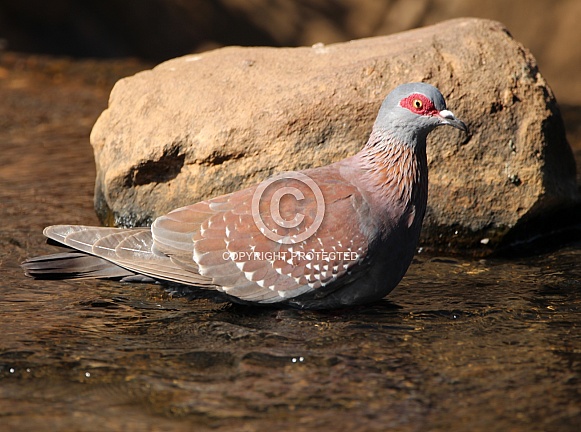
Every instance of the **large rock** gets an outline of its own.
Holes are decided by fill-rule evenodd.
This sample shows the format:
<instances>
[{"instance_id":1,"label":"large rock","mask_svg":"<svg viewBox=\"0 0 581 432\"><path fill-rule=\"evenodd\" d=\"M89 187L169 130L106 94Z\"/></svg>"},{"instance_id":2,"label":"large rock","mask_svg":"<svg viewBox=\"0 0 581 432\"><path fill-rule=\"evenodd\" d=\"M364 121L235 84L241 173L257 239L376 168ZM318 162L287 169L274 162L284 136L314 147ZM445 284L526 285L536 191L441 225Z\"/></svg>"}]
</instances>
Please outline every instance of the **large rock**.
<instances>
[{"instance_id":1,"label":"large rock","mask_svg":"<svg viewBox=\"0 0 581 432\"><path fill-rule=\"evenodd\" d=\"M429 137L430 195L422 242L426 245L469 246L497 246L512 228L550 212L579 202L574 160L566 139L555 100L530 53L498 22L475 19L460 19L387 37L365 39L333 45L298 48L249 48L231 47L170 60L153 69L119 81L111 93L108 109L99 118L91 134L97 168L95 204L100 219L108 225L143 225L171 209L253 184L277 172L324 165L357 152L364 144L383 98L399 83L424 80L440 88L451 110L467 123L472 133L467 137L450 128L440 128Z\"/></svg>"}]
</instances>

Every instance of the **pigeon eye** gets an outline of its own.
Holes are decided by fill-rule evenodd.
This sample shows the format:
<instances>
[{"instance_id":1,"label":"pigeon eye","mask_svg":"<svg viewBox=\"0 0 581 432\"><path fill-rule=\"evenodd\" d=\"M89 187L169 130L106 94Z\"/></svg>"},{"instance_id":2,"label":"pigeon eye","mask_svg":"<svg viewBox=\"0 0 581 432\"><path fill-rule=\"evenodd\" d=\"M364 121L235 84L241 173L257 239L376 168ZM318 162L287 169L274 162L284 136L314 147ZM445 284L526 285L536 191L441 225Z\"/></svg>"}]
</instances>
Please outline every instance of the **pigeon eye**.
<instances>
[{"instance_id":1,"label":"pigeon eye","mask_svg":"<svg viewBox=\"0 0 581 432\"><path fill-rule=\"evenodd\" d=\"M419 99L414 99L412 103L414 108L417 110L421 110L423 107L423 102Z\"/></svg>"}]
</instances>

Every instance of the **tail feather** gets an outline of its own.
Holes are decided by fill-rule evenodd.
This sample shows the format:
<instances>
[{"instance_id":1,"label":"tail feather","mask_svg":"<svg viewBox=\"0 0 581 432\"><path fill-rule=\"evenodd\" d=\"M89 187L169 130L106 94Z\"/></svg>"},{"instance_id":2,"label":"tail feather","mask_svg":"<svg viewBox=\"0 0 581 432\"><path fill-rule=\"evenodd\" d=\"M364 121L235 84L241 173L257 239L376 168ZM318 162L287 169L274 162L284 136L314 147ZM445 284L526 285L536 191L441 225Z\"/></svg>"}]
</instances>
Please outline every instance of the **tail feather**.
<instances>
[{"instance_id":1,"label":"tail feather","mask_svg":"<svg viewBox=\"0 0 581 432\"><path fill-rule=\"evenodd\" d=\"M211 278L200 275L198 267L194 261L177 256L169 256L156 250L151 232L148 228L138 228L128 229L71 225L56 225L45 228L44 233L50 242L74 249L67 252L30 258L21 264L26 275L39 279L121 278L125 281L144 281L163 280L179 283L215 288ZM186 250L184 256L189 255Z\"/></svg>"},{"instance_id":2,"label":"tail feather","mask_svg":"<svg viewBox=\"0 0 581 432\"><path fill-rule=\"evenodd\" d=\"M135 276L135 273L114 264L102 258L91 255L81 252L72 251L36 257L27 259L21 265L26 275L38 279L70 279L99 278L123 278Z\"/></svg>"}]
</instances>

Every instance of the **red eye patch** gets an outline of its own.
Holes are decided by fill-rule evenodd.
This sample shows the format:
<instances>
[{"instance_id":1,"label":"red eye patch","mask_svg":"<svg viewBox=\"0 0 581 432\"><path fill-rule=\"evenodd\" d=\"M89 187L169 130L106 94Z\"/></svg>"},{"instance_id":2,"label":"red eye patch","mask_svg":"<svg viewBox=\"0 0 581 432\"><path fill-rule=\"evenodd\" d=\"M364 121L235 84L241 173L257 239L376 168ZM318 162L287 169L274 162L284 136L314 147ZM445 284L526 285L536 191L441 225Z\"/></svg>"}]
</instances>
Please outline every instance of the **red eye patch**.
<instances>
[{"instance_id":1,"label":"red eye patch","mask_svg":"<svg viewBox=\"0 0 581 432\"><path fill-rule=\"evenodd\" d=\"M416 93L409 96L405 98L400 101L400 106L407 109L416 114L423 115L434 115L438 113L431 100L421 94Z\"/></svg>"}]
</instances>

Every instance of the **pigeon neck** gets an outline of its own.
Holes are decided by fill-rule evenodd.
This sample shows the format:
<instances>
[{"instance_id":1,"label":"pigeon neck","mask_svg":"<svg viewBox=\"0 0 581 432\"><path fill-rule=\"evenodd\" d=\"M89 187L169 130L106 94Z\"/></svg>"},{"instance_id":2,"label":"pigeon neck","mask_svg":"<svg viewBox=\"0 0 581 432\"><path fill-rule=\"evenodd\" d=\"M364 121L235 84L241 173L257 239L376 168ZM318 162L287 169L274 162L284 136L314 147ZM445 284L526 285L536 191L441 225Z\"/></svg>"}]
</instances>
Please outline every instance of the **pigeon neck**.
<instances>
[{"instance_id":1,"label":"pigeon neck","mask_svg":"<svg viewBox=\"0 0 581 432\"><path fill-rule=\"evenodd\" d=\"M417 139L414 145L405 144L390 136L385 132L374 130L362 151L358 154L362 173L362 181L368 191L377 203L383 203L387 209L397 207L420 206L416 210L424 211L427 199L427 163L425 139Z\"/></svg>"}]
</instances>

